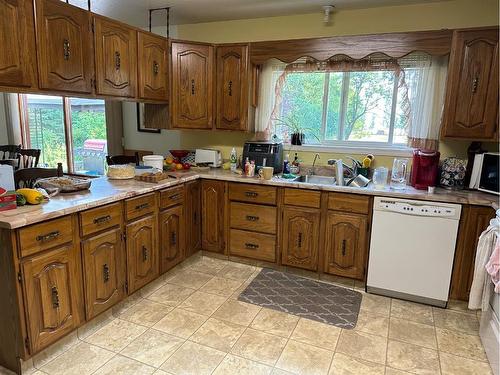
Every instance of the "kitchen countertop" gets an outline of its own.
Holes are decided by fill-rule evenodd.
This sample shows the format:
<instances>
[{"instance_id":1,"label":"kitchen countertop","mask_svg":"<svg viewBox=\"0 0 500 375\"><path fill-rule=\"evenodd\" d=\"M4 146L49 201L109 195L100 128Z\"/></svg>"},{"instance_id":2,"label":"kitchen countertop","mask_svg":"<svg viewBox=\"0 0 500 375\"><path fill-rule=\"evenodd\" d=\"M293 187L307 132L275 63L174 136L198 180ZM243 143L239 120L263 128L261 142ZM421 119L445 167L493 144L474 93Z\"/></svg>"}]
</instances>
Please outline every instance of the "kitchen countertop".
<instances>
[{"instance_id":1,"label":"kitchen countertop","mask_svg":"<svg viewBox=\"0 0 500 375\"><path fill-rule=\"evenodd\" d=\"M133 180L110 180L105 177L93 179L91 189L74 193L60 194L52 198L48 202L38 205L20 207L14 210L0 212L0 228L14 229L39 222L103 205L124 199L170 187L201 178L227 181L316 190L332 191L357 194L411 199L463 204L469 204L493 207L496 211L499 207L499 198L495 195L474 191L451 191L436 187L435 193L431 194L424 190L417 190L409 185L405 190L397 191L389 188L377 189L371 183L366 189L292 182L276 177L269 181L265 181L254 178L245 177L223 170L215 169L208 172L184 172L170 173L178 178L170 178L159 183L150 183Z\"/></svg>"}]
</instances>

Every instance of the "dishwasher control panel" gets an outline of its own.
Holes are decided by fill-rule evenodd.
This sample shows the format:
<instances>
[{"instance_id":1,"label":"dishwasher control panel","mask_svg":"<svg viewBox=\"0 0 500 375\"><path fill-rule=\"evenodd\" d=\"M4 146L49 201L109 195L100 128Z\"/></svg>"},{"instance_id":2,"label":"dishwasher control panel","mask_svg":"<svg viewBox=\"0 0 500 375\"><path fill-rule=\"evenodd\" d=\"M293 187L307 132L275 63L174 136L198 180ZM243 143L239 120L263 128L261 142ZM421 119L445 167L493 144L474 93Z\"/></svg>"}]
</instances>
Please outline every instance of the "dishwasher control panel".
<instances>
[{"instance_id":1,"label":"dishwasher control panel","mask_svg":"<svg viewBox=\"0 0 500 375\"><path fill-rule=\"evenodd\" d=\"M376 204L375 209L405 214L410 214L416 216L450 217L457 217L457 208L451 207L421 203L416 201L409 202L401 200L387 199L380 199Z\"/></svg>"}]
</instances>

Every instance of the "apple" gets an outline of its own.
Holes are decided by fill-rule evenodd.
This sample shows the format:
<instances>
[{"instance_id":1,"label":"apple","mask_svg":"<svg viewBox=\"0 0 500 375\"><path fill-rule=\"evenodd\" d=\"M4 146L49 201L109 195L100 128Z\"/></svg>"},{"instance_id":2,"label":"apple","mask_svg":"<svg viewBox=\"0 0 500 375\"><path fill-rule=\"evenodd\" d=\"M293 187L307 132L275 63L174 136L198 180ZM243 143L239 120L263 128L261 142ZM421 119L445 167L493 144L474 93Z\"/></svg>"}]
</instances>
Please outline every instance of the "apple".
<instances>
[{"instance_id":1,"label":"apple","mask_svg":"<svg viewBox=\"0 0 500 375\"><path fill-rule=\"evenodd\" d=\"M184 163L183 164L183 169L188 170L189 170L191 166L190 163L186 163L188 162Z\"/></svg>"}]
</instances>

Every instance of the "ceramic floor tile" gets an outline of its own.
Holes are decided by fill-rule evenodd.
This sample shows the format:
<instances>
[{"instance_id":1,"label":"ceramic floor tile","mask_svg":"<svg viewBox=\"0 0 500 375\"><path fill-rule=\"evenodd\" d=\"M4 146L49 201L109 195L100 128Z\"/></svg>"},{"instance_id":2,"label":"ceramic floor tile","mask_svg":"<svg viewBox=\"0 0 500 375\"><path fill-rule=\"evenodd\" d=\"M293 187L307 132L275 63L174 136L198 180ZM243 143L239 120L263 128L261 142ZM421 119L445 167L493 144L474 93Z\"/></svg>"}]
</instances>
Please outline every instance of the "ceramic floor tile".
<instances>
[{"instance_id":1,"label":"ceramic floor tile","mask_svg":"<svg viewBox=\"0 0 500 375\"><path fill-rule=\"evenodd\" d=\"M243 281L239 280L233 280L219 277L215 277L209 281L203 286L199 290L206 293L214 294L226 297L229 297L242 285Z\"/></svg>"},{"instance_id":2,"label":"ceramic floor tile","mask_svg":"<svg viewBox=\"0 0 500 375\"><path fill-rule=\"evenodd\" d=\"M283 337L288 338L290 337L298 322L299 317L289 314L265 308L262 308L252 322L250 328L258 330Z\"/></svg>"},{"instance_id":3,"label":"ceramic floor tile","mask_svg":"<svg viewBox=\"0 0 500 375\"><path fill-rule=\"evenodd\" d=\"M158 367L178 349L182 345L185 340L153 329L150 329L135 340L120 352L123 355L155 367Z\"/></svg>"},{"instance_id":4,"label":"ceramic floor tile","mask_svg":"<svg viewBox=\"0 0 500 375\"><path fill-rule=\"evenodd\" d=\"M247 329L238 340L232 349L231 353L245 358L269 365L274 366L287 342L287 339L262 332L251 329Z\"/></svg>"},{"instance_id":5,"label":"ceramic floor tile","mask_svg":"<svg viewBox=\"0 0 500 375\"><path fill-rule=\"evenodd\" d=\"M278 368L273 368L271 375L296 375L292 373Z\"/></svg>"},{"instance_id":6,"label":"ceramic floor tile","mask_svg":"<svg viewBox=\"0 0 500 375\"><path fill-rule=\"evenodd\" d=\"M375 294L362 293L362 300L360 309L365 310L374 314L385 316L389 316L390 312L391 304L391 299L383 296L373 295Z\"/></svg>"},{"instance_id":7,"label":"ceramic floor tile","mask_svg":"<svg viewBox=\"0 0 500 375\"><path fill-rule=\"evenodd\" d=\"M446 309L433 308L433 314L436 327L462 332L469 334L478 335L479 333L479 321L475 315Z\"/></svg>"},{"instance_id":8,"label":"ceramic floor tile","mask_svg":"<svg viewBox=\"0 0 500 375\"><path fill-rule=\"evenodd\" d=\"M420 323L432 325L433 321L432 307L425 305L420 304L396 299L393 298L391 308L391 317L394 317L406 320L414 321Z\"/></svg>"},{"instance_id":9,"label":"ceramic floor tile","mask_svg":"<svg viewBox=\"0 0 500 375\"><path fill-rule=\"evenodd\" d=\"M133 294L127 297L123 300L118 303L111 308L111 311L114 317L117 317L122 313L140 301L144 300L138 291Z\"/></svg>"},{"instance_id":10,"label":"ceramic floor tile","mask_svg":"<svg viewBox=\"0 0 500 375\"><path fill-rule=\"evenodd\" d=\"M406 375L411 374L411 373L404 371L396 369L390 367L386 367L386 370L385 375Z\"/></svg>"},{"instance_id":11,"label":"ceramic floor tile","mask_svg":"<svg viewBox=\"0 0 500 375\"><path fill-rule=\"evenodd\" d=\"M271 373L272 367L267 366L244 358L239 357L229 354L224 359L222 362L213 373L213 375L236 375L234 374L243 375L267 375Z\"/></svg>"},{"instance_id":12,"label":"ceramic floor tile","mask_svg":"<svg viewBox=\"0 0 500 375\"><path fill-rule=\"evenodd\" d=\"M32 358L33 363L31 367L39 368L57 357L74 346L80 343L77 335L77 331L73 331L73 332L64 337L60 340L46 349L35 355ZM23 370L23 374L25 373Z\"/></svg>"},{"instance_id":13,"label":"ceramic floor tile","mask_svg":"<svg viewBox=\"0 0 500 375\"><path fill-rule=\"evenodd\" d=\"M467 301L453 300L449 300L446 309L456 311L458 311L474 315L476 311L474 310L469 310Z\"/></svg>"},{"instance_id":14,"label":"ceramic floor tile","mask_svg":"<svg viewBox=\"0 0 500 375\"><path fill-rule=\"evenodd\" d=\"M302 343L293 340L289 340L282 353L276 365L279 368L296 374L307 375L324 375L328 373L329 367L333 356L333 352L328 350Z\"/></svg>"},{"instance_id":15,"label":"ceramic floor tile","mask_svg":"<svg viewBox=\"0 0 500 375\"><path fill-rule=\"evenodd\" d=\"M167 283L161 287L153 293L146 298L152 301L174 307L178 306L181 303L193 293L195 292L195 289L188 288L181 286L173 284Z\"/></svg>"},{"instance_id":16,"label":"ceramic floor tile","mask_svg":"<svg viewBox=\"0 0 500 375\"><path fill-rule=\"evenodd\" d=\"M50 362L40 368L42 372L52 375L82 375L91 374L108 361L115 355L114 353L96 346L83 342L81 342Z\"/></svg>"},{"instance_id":17,"label":"ceramic floor tile","mask_svg":"<svg viewBox=\"0 0 500 375\"><path fill-rule=\"evenodd\" d=\"M253 320L262 308L259 306L230 299L222 305L213 315L213 317L222 320L241 325L248 326Z\"/></svg>"},{"instance_id":18,"label":"ceramic floor tile","mask_svg":"<svg viewBox=\"0 0 500 375\"><path fill-rule=\"evenodd\" d=\"M168 280L168 284L169 283L182 286L188 288L194 289L198 289L208 282L208 281L214 276L192 271L188 270L184 270L175 275L174 277Z\"/></svg>"},{"instance_id":19,"label":"ceramic floor tile","mask_svg":"<svg viewBox=\"0 0 500 375\"><path fill-rule=\"evenodd\" d=\"M343 329L336 348L336 352L377 363L381 364L385 364L386 356L387 339L383 337L356 331Z\"/></svg>"},{"instance_id":20,"label":"ceramic floor tile","mask_svg":"<svg viewBox=\"0 0 500 375\"><path fill-rule=\"evenodd\" d=\"M208 346L228 353L245 330L245 327L232 323L210 318L191 336L190 340L200 344Z\"/></svg>"},{"instance_id":21,"label":"ceramic floor tile","mask_svg":"<svg viewBox=\"0 0 500 375\"><path fill-rule=\"evenodd\" d=\"M389 338L414 344L431 349L437 349L436 333L435 332L434 326L396 318L391 318L390 321Z\"/></svg>"},{"instance_id":22,"label":"ceramic floor tile","mask_svg":"<svg viewBox=\"0 0 500 375\"><path fill-rule=\"evenodd\" d=\"M131 342L147 330L147 328L130 322L119 319L116 319L85 339L85 341L91 344L96 345L109 350L117 352L121 350Z\"/></svg>"},{"instance_id":23,"label":"ceramic floor tile","mask_svg":"<svg viewBox=\"0 0 500 375\"><path fill-rule=\"evenodd\" d=\"M385 375L385 366L378 364L366 361L358 358L354 358L340 353L335 353L330 369L329 375Z\"/></svg>"},{"instance_id":24,"label":"ceramic floor tile","mask_svg":"<svg viewBox=\"0 0 500 375\"><path fill-rule=\"evenodd\" d=\"M203 315L176 308L168 313L163 319L153 326L154 329L186 339L190 336L206 321L207 317Z\"/></svg>"},{"instance_id":25,"label":"ceramic floor tile","mask_svg":"<svg viewBox=\"0 0 500 375\"><path fill-rule=\"evenodd\" d=\"M487 362L481 362L473 360L455 356L441 352L440 355L441 369L443 375L490 375L492 374L490 366Z\"/></svg>"},{"instance_id":26,"label":"ceramic floor tile","mask_svg":"<svg viewBox=\"0 0 500 375\"><path fill-rule=\"evenodd\" d=\"M240 280L244 281L248 279L252 275L255 270L254 266L245 265L236 263L230 263L225 266L222 270L217 273L217 276L230 279L236 280Z\"/></svg>"},{"instance_id":27,"label":"ceramic floor tile","mask_svg":"<svg viewBox=\"0 0 500 375\"><path fill-rule=\"evenodd\" d=\"M481 361L487 361L486 356L479 336L466 334L460 332L436 328L437 337L439 350L443 352L460 356Z\"/></svg>"},{"instance_id":28,"label":"ceramic floor tile","mask_svg":"<svg viewBox=\"0 0 500 375\"><path fill-rule=\"evenodd\" d=\"M94 373L96 375L149 375L154 373L156 369L143 363L139 362L123 356L117 355L108 362Z\"/></svg>"},{"instance_id":29,"label":"ceramic floor tile","mask_svg":"<svg viewBox=\"0 0 500 375\"><path fill-rule=\"evenodd\" d=\"M212 348L189 341L186 341L161 367L175 375L207 375L211 374L224 358L226 353Z\"/></svg>"},{"instance_id":30,"label":"ceramic floor tile","mask_svg":"<svg viewBox=\"0 0 500 375\"><path fill-rule=\"evenodd\" d=\"M406 371L413 374L426 375L438 375L440 371L438 355L437 351L425 348L412 344L389 340L387 355L387 366L399 370Z\"/></svg>"},{"instance_id":31,"label":"ceramic floor tile","mask_svg":"<svg viewBox=\"0 0 500 375\"><path fill-rule=\"evenodd\" d=\"M342 329L335 326L326 324L308 319L301 318L293 332L291 337L293 340L308 344L321 347L326 349L334 351Z\"/></svg>"},{"instance_id":32,"label":"ceramic floor tile","mask_svg":"<svg viewBox=\"0 0 500 375\"><path fill-rule=\"evenodd\" d=\"M138 291L140 296L143 298L147 297L153 293L166 283L165 277L166 276L162 275L143 287Z\"/></svg>"},{"instance_id":33,"label":"ceramic floor tile","mask_svg":"<svg viewBox=\"0 0 500 375\"><path fill-rule=\"evenodd\" d=\"M209 258L203 258L189 266L189 270L197 272L203 273L211 275L216 275L220 271L227 265L227 261L216 260Z\"/></svg>"},{"instance_id":34,"label":"ceramic floor tile","mask_svg":"<svg viewBox=\"0 0 500 375\"><path fill-rule=\"evenodd\" d=\"M386 337L388 336L389 326L389 318L385 316L380 316L369 312L365 310L361 310L358 315L358 319L354 330L364 332L381 336Z\"/></svg>"},{"instance_id":35,"label":"ceramic floor tile","mask_svg":"<svg viewBox=\"0 0 500 375\"><path fill-rule=\"evenodd\" d=\"M153 326L155 324L164 317L167 313L173 309L173 307L168 306L148 300L143 300L138 303L123 312L119 317L121 319L137 324L149 327Z\"/></svg>"},{"instance_id":36,"label":"ceramic floor tile","mask_svg":"<svg viewBox=\"0 0 500 375\"><path fill-rule=\"evenodd\" d=\"M179 308L189 311L204 315L210 316L225 302L227 298L222 296L215 295L197 291L190 296L183 302L179 306Z\"/></svg>"},{"instance_id":37,"label":"ceramic floor tile","mask_svg":"<svg viewBox=\"0 0 500 375\"><path fill-rule=\"evenodd\" d=\"M109 324L112 320L117 319L113 315L111 309L110 309L102 313L97 316L77 329L77 335L80 340L83 340L94 333L105 325Z\"/></svg>"}]
</instances>

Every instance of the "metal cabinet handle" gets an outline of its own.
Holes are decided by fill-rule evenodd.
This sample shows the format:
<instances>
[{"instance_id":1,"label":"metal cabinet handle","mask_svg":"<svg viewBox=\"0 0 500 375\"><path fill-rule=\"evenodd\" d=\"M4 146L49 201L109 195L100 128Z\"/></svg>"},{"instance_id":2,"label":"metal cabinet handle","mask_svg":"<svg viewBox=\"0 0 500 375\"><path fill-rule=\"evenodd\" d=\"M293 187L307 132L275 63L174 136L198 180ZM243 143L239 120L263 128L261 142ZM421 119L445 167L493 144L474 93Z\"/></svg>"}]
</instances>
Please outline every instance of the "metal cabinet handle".
<instances>
[{"instance_id":1,"label":"metal cabinet handle","mask_svg":"<svg viewBox=\"0 0 500 375\"><path fill-rule=\"evenodd\" d=\"M97 217L99 218L94 218L93 223L96 224L102 224L107 222L111 220L112 217L109 215L105 215L107 216Z\"/></svg>"},{"instance_id":2,"label":"metal cabinet handle","mask_svg":"<svg viewBox=\"0 0 500 375\"><path fill-rule=\"evenodd\" d=\"M147 261L149 257L149 253L148 249L144 246L142 246L142 250L143 262Z\"/></svg>"},{"instance_id":3,"label":"metal cabinet handle","mask_svg":"<svg viewBox=\"0 0 500 375\"><path fill-rule=\"evenodd\" d=\"M228 83L228 95L231 96L232 96L232 88L233 82L230 80Z\"/></svg>"},{"instance_id":4,"label":"metal cabinet handle","mask_svg":"<svg viewBox=\"0 0 500 375\"><path fill-rule=\"evenodd\" d=\"M298 234L298 248L301 248L302 244L302 234L300 231Z\"/></svg>"},{"instance_id":5,"label":"metal cabinet handle","mask_svg":"<svg viewBox=\"0 0 500 375\"><path fill-rule=\"evenodd\" d=\"M59 302L59 298L57 286L53 286L51 289L51 293L52 305L54 309L58 308L60 303Z\"/></svg>"},{"instance_id":6,"label":"metal cabinet handle","mask_svg":"<svg viewBox=\"0 0 500 375\"><path fill-rule=\"evenodd\" d=\"M105 283L109 281L110 275L109 265L105 264L103 266L103 279Z\"/></svg>"},{"instance_id":7,"label":"metal cabinet handle","mask_svg":"<svg viewBox=\"0 0 500 375\"><path fill-rule=\"evenodd\" d=\"M249 221L257 221L260 219L258 218L260 217L256 216L247 215L246 218Z\"/></svg>"},{"instance_id":8,"label":"metal cabinet handle","mask_svg":"<svg viewBox=\"0 0 500 375\"><path fill-rule=\"evenodd\" d=\"M170 200L175 200L179 198L180 194L176 193L178 194L174 194L170 196L169 197Z\"/></svg>"},{"instance_id":9,"label":"metal cabinet handle","mask_svg":"<svg viewBox=\"0 0 500 375\"><path fill-rule=\"evenodd\" d=\"M195 95L195 81L193 78L191 81L191 94L194 95Z\"/></svg>"},{"instance_id":10,"label":"metal cabinet handle","mask_svg":"<svg viewBox=\"0 0 500 375\"><path fill-rule=\"evenodd\" d=\"M345 256L346 254L346 241L344 238L342 241L342 256Z\"/></svg>"},{"instance_id":11,"label":"metal cabinet handle","mask_svg":"<svg viewBox=\"0 0 500 375\"><path fill-rule=\"evenodd\" d=\"M473 80L472 85L472 93L476 93L478 87L479 81L479 77L476 76Z\"/></svg>"},{"instance_id":12,"label":"metal cabinet handle","mask_svg":"<svg viewBox=\"0 0 500 375\"><path fill-rule=\"evenodd\" d=\"M255 249L259 248L259 245L257 244L249 243L245 243L245 247L249 249Z\"/></svg>"},{"instance_id":13,"label":"metal cabinet handle","mask_svg":"<svg viewBox=\"0 0 500 375\"><path fill-rule=\"evenodd\" d=\"M44 235L40 235L36 237L36 240L39 241L43 242L55 239L55 238L59 237L60 233L60 231L54 231Z\"/></svg>"},{"instance_id":14,"label":"metal cabinet handle","mask_svg":"<svg viewBox=\"0 0 500 375\"><path fill-rule=\"evenodd\" d=\"M258 196L258 193L257 192L247 191L246 193L245 191L245 196L248 197L254 197L254 198Z\"/></svg>"},{"instance_id":15,"label":"metal cabinet handle","mask_svg":"<svg viewBox=\"0 0 500 375\"><path fill-rule=\"evenodd\" d=\"M115 51L115 55L114 53L115 59L115 68L116 70L120 70L121 64L121 55L119 51Z\"/></svg>"},{"instance_id":16,"label":"metal cabinet handle","mask_svg":"<svg viewBox=\"0 0 500 375\"><path fill-rule=\"evenodd\" d=\"M64 60L69 60L71 55L70 47L70 43L68 39L64 39L63 42L63 52Z\"/></svg>"},{"instance_id":17,"label":"metal cabinet handle","mask_svg":"<svg viewBox=\"0 0 500 375\"><path fill-rule=\"evenodd\" d=\"M176 232L172 232L171 235L171 245L176 245L177 241L177 236Z\"/></svg>"},{"instance_id":18,"label":"metal cabinet handle","mask_svg":"<svg viewBox=\"0 0 500 375\"><path fill-rule=\"evenodd\" d=\"M149 207L149 203L145 203L135 206L136 211L137 210L141 210Z\"/></svg>"},{"instance_id":19,"label":"metal cabinet handle","mask_svg":"<svg viewBox=\"0 0 500 375\"><path fill-rule=\"evenodd\" d=\"M158 62L154 61L153 62L153 74L156 75L159 73L159 66Z\"/></svg>"}]
</instances>

